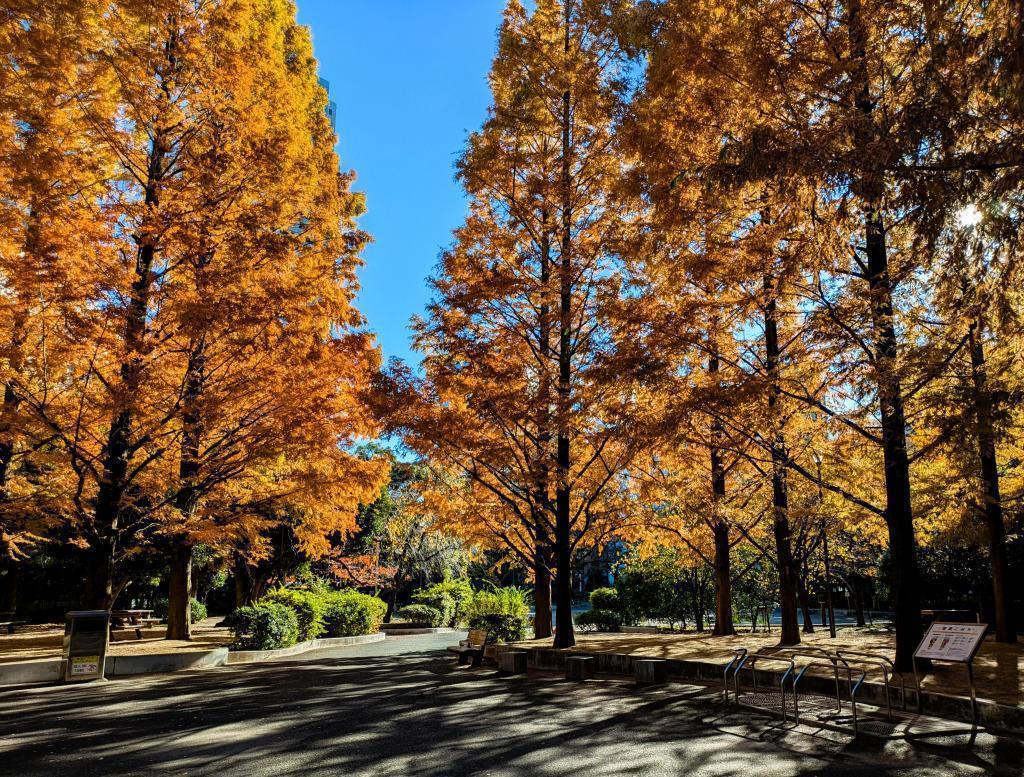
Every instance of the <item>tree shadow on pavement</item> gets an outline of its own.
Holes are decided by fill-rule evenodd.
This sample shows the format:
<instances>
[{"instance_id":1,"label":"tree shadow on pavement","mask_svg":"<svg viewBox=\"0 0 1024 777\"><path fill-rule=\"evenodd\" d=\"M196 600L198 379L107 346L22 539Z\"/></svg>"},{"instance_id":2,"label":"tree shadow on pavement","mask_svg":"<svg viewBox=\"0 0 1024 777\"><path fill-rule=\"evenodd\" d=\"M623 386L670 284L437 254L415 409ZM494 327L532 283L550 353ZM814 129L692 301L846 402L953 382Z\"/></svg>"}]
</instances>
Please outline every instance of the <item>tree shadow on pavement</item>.
<instances>
[{"instance_id":1,"label":"tree shadow on pavement","mask_svg":"<svg viewBox=\"0 0 1024 777\"><path fill-rule=\"evenodd\" d=\"M323 657L117 681L90 686L41 688L0 693L0 762L11 775L185 774L194 775L361 775L415 777L439 775L649 775L774 775L896 773L1021 773L1020 742L993 738L976 752L948 753L909 744L808 735L779 728L768 721L725 715L714 694L698 686L672 685L641 691L620 680L572 683L548 675L502 678L489 669L456 668L452 659L433 651L395 656Z\"/></svg>"}]
</instances>

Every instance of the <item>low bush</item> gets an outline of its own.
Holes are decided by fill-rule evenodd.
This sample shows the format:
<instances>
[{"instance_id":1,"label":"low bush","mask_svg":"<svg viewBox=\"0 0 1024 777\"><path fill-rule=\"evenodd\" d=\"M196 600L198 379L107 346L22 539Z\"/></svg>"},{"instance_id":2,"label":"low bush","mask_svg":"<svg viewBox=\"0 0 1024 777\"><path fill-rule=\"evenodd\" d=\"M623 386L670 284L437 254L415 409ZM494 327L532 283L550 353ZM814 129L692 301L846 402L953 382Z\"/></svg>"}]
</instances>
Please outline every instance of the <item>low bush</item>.
<instances>
[{"instance_id":1,"label":"low bush","mask_svg":"<svg viewBox=\"0 0 1024 777\"><path fill-rule=\"evenodd\" d=\"M379 631L387 608L385 602L376 597L349 590L333 591L324 596L325 606L323 621L326 635L330 637L340 637L370 634Z\"/></svg>"},{"instance_id":2,"label":"low bush","mask_svg":"<svg viewBox=\"0 0 1024 777\"><path fill-rule=\"evenodd\" d=\"M436 627L447 627L456 625L456 602L447 592L432 587L414 593L412 597L414 604L431 608L438 612L440 617Z\"/></svg>"},{"instance_id":3,"label":"low bush","mask_svg":"<svg viewBox=\"0 0 1024 777\"><path fill-rule=\"evenodd\" d=\"M462 578L455 578L432 584L414 593L412 598L415 603L428 605L445 612L444 597L451 601L453 611L451 617L445 626L457 626L465 623L468 616L467 610L474 595L473 590L468 579Z\"/></svg>"},{"instance_id":4,"label":"low bush","mask_svg":"<svg viewBox=\"0 0 1024 777\"><path fill-rule=\"evenodd\" d=\"M189 599L190 611L190 620L193 624L208 617L207 607L194 597ZM153 617L164 620L168 617L169 601L166 597L155 600L153 607Z\"/></svg>"},{"instance_id":5,"label":"low bush","mask_svg":"<svg viewBox=\"0 0 1024 777\"><path fill-rule=\"evenodd\" d=\"M190 598L190 621L194 624L208 617L208 613L206 605L194 598Z\"/></svg>"},{"instance_id":6,"label":"low bush","mask_svg":"<svg viewBox=\"0 0 1024 777\"><path fill-rule=\"evenodd\" d=\"M411 625L422 626L434 628L441 627L445 622L445 614L436 608L425 604L411 604L402 609L398 613L400 617Z\"/></svg>"},{"instance_id":7,"label":"low bush","mask_svg":"<svg viewBox=\"0 0 1024 777\"><path fill-rule=\"evenodd\" d=\"M274 591L263 598L260 602L274 602L288 607L295 611L298 624L298 640L303 642L314 639L322 635L325 629L324 616L327 605L326 598L323 594L303 589L294 589L282 588Z\"/></svg>"},{"instance_id":8,"label":"low bush","mask_svg":"<svg viewBox=\"0 0 1024 777\"><path fill-rule=\"evenodd\" d=\"M474 615L470 620L469 625L471 629L483 629L488 631L490 641L499 642L515 642L525 639L528 623L526 616L520 616L496 613L490 614Z\"/></svg>"},{"instance_id":9,"label":"low bush","mask_svg":"<svg viewBox=\"0 0 1024 777\"><path fill-rule=\"evenodd\" d=\"M470 628L483 628L491 632L494 640L507 642L518 641L524 638L528 627L528 618L529 608L526 590L514 587L507 587L475 592L467 608L467 615Z\"/></svg>"},{"instance_id":10,"label":"low bush","mask_svg":"<svg viewBox=\"0 0 1024 777\"><path fill-rule=\"evenodd\" d=\"M592 609L597 610L618 611L620 604L618 592L615 588L604 587L593 590L589 595L589 599Z\"/></svg>"},{"instance_id":11,"label":"low bush","mask_svg":"<svg viewBox=\"0 0 1024 777\"><path fill-rule=\"evenodd\" d=\"M594 609L581 613L575 619L575 623L580 629L585 631L593 629L599 632L619 632L621 625L621 617L619 613L606 609Z\"/></svg>"},{"instance_id":12,"label":"low bush","mask_svg":"<svg viewBox=\"0 0 1024 777\"><path fill-rule=\"evenodd\" d=\"M276 602L262 602L250 606L239 608L231 615L231 624L234 634L234 640L231 645L232 650L268 650L288 647L298 642L299 630L297 614L292 608Z\"/></svg>"}]
</instances>

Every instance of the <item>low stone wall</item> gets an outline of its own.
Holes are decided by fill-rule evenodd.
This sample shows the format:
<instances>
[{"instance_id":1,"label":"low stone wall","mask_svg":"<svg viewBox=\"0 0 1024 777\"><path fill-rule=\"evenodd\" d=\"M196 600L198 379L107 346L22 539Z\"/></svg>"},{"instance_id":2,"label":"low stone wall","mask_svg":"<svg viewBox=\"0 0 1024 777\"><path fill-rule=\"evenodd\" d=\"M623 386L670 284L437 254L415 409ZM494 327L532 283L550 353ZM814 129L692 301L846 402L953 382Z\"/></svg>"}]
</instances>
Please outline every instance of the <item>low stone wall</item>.
<instances>
[{"instance_id":1,"label":"low stone wall","mask_svg":"<svg viewBox=\"0 0 1024 777\"><path fill-rule=\"evenodd\" d=\"M444 633L454 633L459 630L448 627L408 627L390 626L384 625L381 630L388 636L405 636Z\"/></svg>"},{"instance_id":2,"label":"low stone wall","mask_svg":"<svg viewBox=\"0 0 1024 777\"><path fill-rule=\"evenodd\" d=\"M581 650L564 651L547 648L527 648L530 668L563 671L567 655L586 655L595 657L597 673L632 677L634 657L628 654L606 653ZM1024 734L1024 707L1001 704L979 698L977 705L979 724L992 729ZM923 713L937 717L970 723L972 718L970 698L922 691ZM724 665L693 660L667 659L669 678L680 681L695 680L722 686ZM799 684L801 692L807 691L835 696L834 678L807 674ZM880 682L865 682L858 691L857 700L880 707L885 707L885 686ZM778 686L782 673L765 670L757 670L759 684ZM917 693L913 686L913 678L908 676L906 691L907 710L912 712L917 710ZM901 708L899 683L890 679L891 704L895 712ZM637 660L651 657L638 655ZM521 650L525 646L510 646Z\"/></svg>"},{"instance_id":3,"label":"low stone wall","mask_svg":"<svg viewBox=\"0 0 1024 777\"><path fill-rule=\"evenodd\" d=\"M184 651L175 653L107 656L105 674L110 677L156 673L165 673L222 666L227 663L229 652L226 647L205 651Z\"/></svg>"},{"instance_id":4,"label":"low stone wall","mask_svg":"<svg viewBox=\"0 0 1024 777\"><path fill-rule=\"evenodd\" d=\"M114 677L155 673L165 673L226 665L229 651L225 647L206 651L182 651L174 653L129 655L107 655L105 663L105 677ZM59 682L61 674L62 659L45 659L30 661L0 663L0 686L12 686Z\"/></svg>"},{"instance_id":5,"label":"low stone wall","mask_svg":"<svg viewBox=\"0 0 1024 777\"><path fill-rule=\"evenodd\" d=\"M205 651L183 651L172 653L128 655L107 655L105 665L105 676L109 678L144 674L165 673L212 668L221 666L260 662L303 653L313 650L374 642L386 639L384 632L350 637L316 639L279 650L255 651L229 651L226 647ZM62 659L43 659L39 660L0 663L0 687L7 687L60 682Z\"/></svg>"},{"instance_id":6,"label":"low stone wall","mask_svg":"<svg viewBox=\"0 0 1024 777\"><path fill-rule=\"evenodd\" d=\"M250 663L256 663L299 654L314 650L375 642L383 640L387 637L382 631L374 634L334 638L321 638L299 643L290 647L276 650L236 651L228 651L226 664L231 665Z\"/></svg>"}]
</instances>

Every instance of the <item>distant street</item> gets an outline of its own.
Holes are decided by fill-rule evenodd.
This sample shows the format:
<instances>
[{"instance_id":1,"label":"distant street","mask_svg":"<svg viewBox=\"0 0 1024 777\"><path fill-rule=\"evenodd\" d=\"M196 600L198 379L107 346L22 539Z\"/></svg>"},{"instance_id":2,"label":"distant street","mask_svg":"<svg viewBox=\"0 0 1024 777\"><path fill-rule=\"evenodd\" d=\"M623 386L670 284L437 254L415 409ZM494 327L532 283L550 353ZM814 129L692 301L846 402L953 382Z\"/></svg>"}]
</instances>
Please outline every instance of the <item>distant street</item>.
<instances>
[{"instance_id":1,"label":"distant street","mask_svg":"<svg viewBox=\"0 0 1024 777\"><path fill-rule=\"evenodd\" d=\"M113 681L90 687L58 687L0 692L0 762L3 774L61 776L178 774L253 777L292 775L363 775L377 777L579 775L598 777L625 775L842 775L886 773L895 775L1020 774L1024 751L1020 741L981 736L973 752L931 745L912 745L783 731L735 713L726 715L709 689L675 684L641 693L624 680L569 684L552 675L502 679L489 669L454 668L452 659L440 652L454 634L399 638L262 665Z\"/></svg>"}]
</instances>

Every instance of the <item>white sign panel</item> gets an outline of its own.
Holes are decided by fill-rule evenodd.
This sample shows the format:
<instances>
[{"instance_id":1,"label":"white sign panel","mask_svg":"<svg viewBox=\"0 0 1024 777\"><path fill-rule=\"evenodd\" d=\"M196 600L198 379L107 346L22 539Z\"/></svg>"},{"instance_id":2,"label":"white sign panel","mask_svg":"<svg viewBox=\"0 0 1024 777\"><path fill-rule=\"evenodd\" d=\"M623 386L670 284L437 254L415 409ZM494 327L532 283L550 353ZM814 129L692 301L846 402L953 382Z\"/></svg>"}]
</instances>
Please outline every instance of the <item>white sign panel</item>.
<instances>
[{"instance_id":1,"label":"white sign panel","mask_svg":"<svg viewBox=\"0 0 1024 777\"><path fill-rule=\"evenodd\" d=\"M934 622L930 626L927 633L915 652L916 658L941 660L955 662L967 662L971 661L987 630L987 624Z\"/></svg>"}]
</instances>

